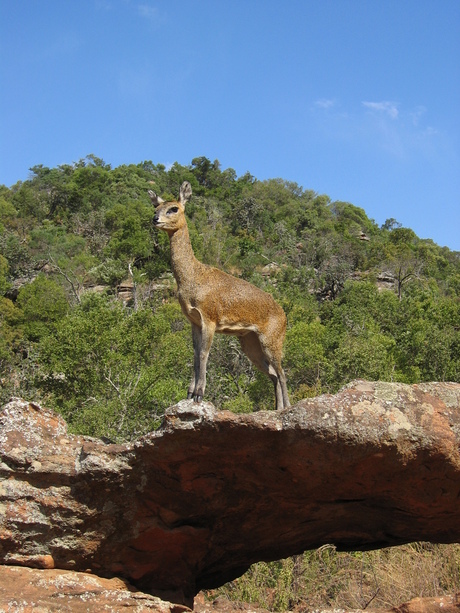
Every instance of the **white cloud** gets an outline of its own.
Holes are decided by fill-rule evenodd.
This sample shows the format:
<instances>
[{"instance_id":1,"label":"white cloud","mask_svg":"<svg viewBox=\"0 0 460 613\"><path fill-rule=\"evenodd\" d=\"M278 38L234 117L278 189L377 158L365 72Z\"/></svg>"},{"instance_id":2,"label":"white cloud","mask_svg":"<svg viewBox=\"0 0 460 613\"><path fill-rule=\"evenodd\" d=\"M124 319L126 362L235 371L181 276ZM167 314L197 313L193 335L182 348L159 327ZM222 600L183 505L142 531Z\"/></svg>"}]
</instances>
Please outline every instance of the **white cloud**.
<instances>
[{"instance_id":1,"label":"white cloud","mask_svg":"<svg viewBox=\"0 0 460 613\"><path fill-rule=\"evenodd\" d=\"M157 21L159 14L158 9L148 4L139 4L137 7L139 15L142 17L152 21Z\"/></svg>"},{"instance_id":2,"label":"white cloud","mask_svg":"<svg viewBox=\"0 0 460 613\"><path fill-rule=\"evenodd\" d=\"M399 111L396 104L390 101L372 102L363 101L362 105L368 108L373 111L381 113L386 113L389 117L393 119L398 119Z\"/></svg>"},{"instance_id":3,"label":"white cloud","mask_svg":"<svg viewBox=\"0 0 460 613\"><path fill-rule=\"evenodd\" d=\"M415 110L410 113L410 116L412 120L412 122L414 126L418 126L422 117L426 112L427 111L426 107L422 106L418 106Z\"/></svg>"},{"instance_id":4,"label":"white cloud","mask_svg":"<svg viewBox=\"0 0 460 613\"><path fill-rule=\"evenodd\" d=\"M335 106L335 100L331 99L317 99L314 104L318 107L323 109L327 109L331 108Z\"/></svg>"},{"instance_id":5,"label":"white cloud","mask_svg":"<svg viewBox=\"0 0 460 613\"><path fill-rule=\"evenodd\" d=\"M401 104L389 100L375 101L366 100L359 103L359 107L345 108L339 99L324 98L315 100L310 108L310 112L314 113L314 125L316 129L321 130L326 137L336 142L346 143L350 147L370 151L383 151L395 158L404 159L411 159L430 158L436 155L442 145L442 136L436 128L427 124L428 109L421 104L406 110Z\"/></svg>"}]
</instances>

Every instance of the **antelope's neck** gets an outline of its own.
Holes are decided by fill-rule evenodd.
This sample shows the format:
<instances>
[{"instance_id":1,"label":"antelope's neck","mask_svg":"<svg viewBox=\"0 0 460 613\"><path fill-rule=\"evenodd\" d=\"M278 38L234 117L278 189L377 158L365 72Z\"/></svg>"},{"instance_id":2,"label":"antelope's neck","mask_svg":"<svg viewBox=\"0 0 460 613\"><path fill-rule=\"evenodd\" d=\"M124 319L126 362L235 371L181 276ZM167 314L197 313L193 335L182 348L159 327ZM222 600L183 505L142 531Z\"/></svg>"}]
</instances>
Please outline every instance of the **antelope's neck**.
<instances>
[{"instance_id":1,"label":"antelope's neck","mask_svg":"<svg viewBox=\"0 0 460 613\"><path fill-rule=\"evenodd\" d=\"M200 262L196 258L193 251L187 226L186 224L170 236L170 244L171 268L177 283L179 287L185 285L194 279L196 271L200 266Z\"/></svg>"}]
</instances>

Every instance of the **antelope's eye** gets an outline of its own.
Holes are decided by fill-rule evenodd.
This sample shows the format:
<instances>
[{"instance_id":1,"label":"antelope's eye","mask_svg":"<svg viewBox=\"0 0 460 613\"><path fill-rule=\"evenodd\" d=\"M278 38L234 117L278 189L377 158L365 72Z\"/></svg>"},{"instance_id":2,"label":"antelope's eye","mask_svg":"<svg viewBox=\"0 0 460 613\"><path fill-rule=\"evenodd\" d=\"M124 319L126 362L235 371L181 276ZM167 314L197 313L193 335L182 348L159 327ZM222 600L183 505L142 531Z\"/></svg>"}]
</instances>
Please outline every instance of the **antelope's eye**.
<instances>
[{"instance_id":1,"label":"antelope's eye","mask_svg":"<svg viewBox=\"0 0 460 613\"><path fill-rule=\"evenodd\" d=\"M168 209L167 214L172 214L177 213L179 209L177 208L179 207L170 207L172 208Z\"/></svg>"}]
</instances>

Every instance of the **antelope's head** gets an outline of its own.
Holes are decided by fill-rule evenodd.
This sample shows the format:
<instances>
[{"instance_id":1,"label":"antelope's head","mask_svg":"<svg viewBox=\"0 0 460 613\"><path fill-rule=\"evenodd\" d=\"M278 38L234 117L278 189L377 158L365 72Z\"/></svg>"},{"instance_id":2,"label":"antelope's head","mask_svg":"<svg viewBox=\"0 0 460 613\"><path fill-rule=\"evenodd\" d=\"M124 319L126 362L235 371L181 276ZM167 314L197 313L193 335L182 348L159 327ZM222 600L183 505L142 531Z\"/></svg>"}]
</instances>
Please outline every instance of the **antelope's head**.
<instances>
[{"instance_id":1,"label":"antelope's head","mask_svg":"<svg viewBox=\"0 0 460 613\"><path fill-rule=\"evenodd\" d=\"M175 201L165 201L158 196L151 190L148 191L149 196L156 209L153 222L156 227L171 234L176 231L186 223L185 214L185 205L192 195L192 189L189 182L184 181L180 189L179 200Z\"/></svg>"}]
</instances>

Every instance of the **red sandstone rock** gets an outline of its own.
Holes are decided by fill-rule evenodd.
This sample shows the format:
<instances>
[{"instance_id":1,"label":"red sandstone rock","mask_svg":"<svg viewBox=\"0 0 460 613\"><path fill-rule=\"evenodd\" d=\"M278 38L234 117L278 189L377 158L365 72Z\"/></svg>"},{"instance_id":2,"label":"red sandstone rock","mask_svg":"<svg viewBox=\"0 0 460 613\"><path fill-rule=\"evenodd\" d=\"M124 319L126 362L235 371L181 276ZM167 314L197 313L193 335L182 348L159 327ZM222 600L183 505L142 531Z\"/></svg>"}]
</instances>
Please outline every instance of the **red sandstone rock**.
<instances>
[{"instance_id":1,"label":"red sandstone rock","mask_svg":"<svg viewBox=\"0 0 460 613\"><path fill-rule=\"evenodd\" d=\"M303 401L288 410L242 415L217 410L210 404L184 401L167 411L162 429L128 445L111 445L95 439L67 435L65 422L53 413L18 399L7 404L0 415L0 563L49 569L90 570L99 575L124 577L138 588L176 602L191 603L199 589L215 587L243 573L254 561L278 559L329 543L352 550L381 547L419 540L448 543L460 541L460 384L443 383L408 385L357 381L338 393Z\"/></svg>"},{"instance_id":2,"label":"red sandstone rock","mask_svg":"<svg viewBox=\"0 0 460 613\"><path fill-rule=\"evenodd\" d=\"M460 613L460 593L456 594L457 595L429 598L416 598L391 610L394 613Z\"/></svg>"},{"instance_id":3,"label":"red sandstone rock","mask_svg":"<svg viewBox=\"0 0 460 613\"><path fill-rule=\"evenodd\" d=\"M190 610L185 607L165 602L156 597L140 592L121 579L104 579L91 574L64 570L41 570L11 566L0 566L0 612L17 613L98 613L104 611L110 612L161 613L183 613Z\"/></svg>"}]
</instances>

